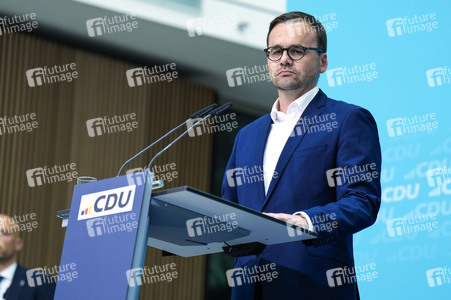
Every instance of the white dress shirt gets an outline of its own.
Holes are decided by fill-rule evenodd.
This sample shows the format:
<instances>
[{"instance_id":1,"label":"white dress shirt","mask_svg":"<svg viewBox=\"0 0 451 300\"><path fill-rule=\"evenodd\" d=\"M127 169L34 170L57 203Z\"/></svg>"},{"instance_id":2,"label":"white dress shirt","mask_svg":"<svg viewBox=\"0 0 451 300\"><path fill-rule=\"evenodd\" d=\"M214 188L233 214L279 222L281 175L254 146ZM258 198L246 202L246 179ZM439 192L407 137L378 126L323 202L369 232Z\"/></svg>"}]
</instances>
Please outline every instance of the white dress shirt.
<instances>
[{"instance_id":1,"label":"white dress shirt","mask_svg":"<svg viewBox=\"0 0 451 300\"><path fill-rule=\"evenodd\" d=\"M3 278L3 279L0 283L0 299L4 300L4 295L7 290L10 286L12 282L17 266L17 262L14 262L14 263L7 267L7 268L0 272L0 276L4 277Z\"/></svg>"},{"instance_id":2,"label":"white dress shirt","mask_svg":"<svg viewBox=\"0 0 451 300\"><path fill-rule=\"evenodd\" d=\"M264 153L263 163L265 194L267 194L273 175L278 177L278 174L274 174L275 169L283 149L297 122L308 105L313 99L319 91L319 87L315 87L300 97L290 104L287 110L287 114L280 111L279 99L276 100L273 106L270 114L273 121L267 141ZM313 231L314 228L308 215L303 212L296 212L306 218L309 226L309 230Z\"/></svg>"}]
</instances>

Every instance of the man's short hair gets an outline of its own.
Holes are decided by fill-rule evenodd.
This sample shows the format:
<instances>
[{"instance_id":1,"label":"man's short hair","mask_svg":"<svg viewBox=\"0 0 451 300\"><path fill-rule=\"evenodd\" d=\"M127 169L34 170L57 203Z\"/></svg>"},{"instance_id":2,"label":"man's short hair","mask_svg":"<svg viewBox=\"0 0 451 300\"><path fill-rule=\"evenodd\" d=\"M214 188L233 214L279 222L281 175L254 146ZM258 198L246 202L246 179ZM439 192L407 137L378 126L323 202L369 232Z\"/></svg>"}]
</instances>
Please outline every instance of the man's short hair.
<instances>
[{"instance_id":1,"label":"man's short hair","mask_svg":"<svg viewBox=\"0 0 451 300\"><path fill-rule=\"evenodd\" d=\"M325 29L323 25L313 16L306 13L293 11L295 12L291 12L285 13L277 17L271 22L269 26L269 30L267 36L267 46L269 46L269 36L271 32L275 26L281 23L292 22L302 22L309 25L312 31L316 32L317 40L317 47L321 49L325 52L327 52L327 37ZM302 45L305 46L313 46L311 45Z\"/></svg>"}]
</instances>

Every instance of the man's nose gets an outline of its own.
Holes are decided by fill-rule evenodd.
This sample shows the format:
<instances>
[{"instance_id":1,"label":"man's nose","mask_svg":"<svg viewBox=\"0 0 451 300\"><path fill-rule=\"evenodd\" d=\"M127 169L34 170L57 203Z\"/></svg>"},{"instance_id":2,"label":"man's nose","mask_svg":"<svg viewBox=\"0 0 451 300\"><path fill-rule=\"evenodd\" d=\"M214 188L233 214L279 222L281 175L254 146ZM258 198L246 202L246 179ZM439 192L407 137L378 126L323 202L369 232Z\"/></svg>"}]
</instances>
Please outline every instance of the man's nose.
<instances>
[{"instance_id":1,"label":"man's nose","mask_svg":"<svg viewBox=\"0 0 451 300\"><path fill-rule=\"evenodd\" d=\"M284 49L286 50L283 50L282 57L280 59L280 64L283 65L290 65L292 64L292 60L289 56L288 53L288 49Z\"/></svg>"}]
</instances>

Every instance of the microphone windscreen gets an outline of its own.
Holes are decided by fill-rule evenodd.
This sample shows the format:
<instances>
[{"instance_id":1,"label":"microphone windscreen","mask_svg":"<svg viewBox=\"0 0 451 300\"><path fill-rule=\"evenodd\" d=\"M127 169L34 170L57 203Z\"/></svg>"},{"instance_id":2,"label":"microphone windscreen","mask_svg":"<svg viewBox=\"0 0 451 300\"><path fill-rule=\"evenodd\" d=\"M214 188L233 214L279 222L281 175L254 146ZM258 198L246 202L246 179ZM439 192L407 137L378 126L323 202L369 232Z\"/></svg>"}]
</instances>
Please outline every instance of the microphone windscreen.
<instances>
[{"instance_id":1,"label":"microphone windscreen","mask_svg":"<svg viewBox=\"0 0 451 300\"><path fill-rule=\"evenodd\" d=\"M215 103L214 103L194 113L189 117L190 119L199 118L204 116L208 113L214 109L219 105Z\"/></svg>"},{"instance_id":2,"label":"microphone windscreen","mask_svg":"<svg viewBox=\"0 0 451 300\"><path fill-rule=\"evenodd\" d=\"M224 104L210 112L211 117L212 116L216 116L222 114L222 113L233 105L231 102L227 102L229 103Z\"/></svg>"}]
</instances>

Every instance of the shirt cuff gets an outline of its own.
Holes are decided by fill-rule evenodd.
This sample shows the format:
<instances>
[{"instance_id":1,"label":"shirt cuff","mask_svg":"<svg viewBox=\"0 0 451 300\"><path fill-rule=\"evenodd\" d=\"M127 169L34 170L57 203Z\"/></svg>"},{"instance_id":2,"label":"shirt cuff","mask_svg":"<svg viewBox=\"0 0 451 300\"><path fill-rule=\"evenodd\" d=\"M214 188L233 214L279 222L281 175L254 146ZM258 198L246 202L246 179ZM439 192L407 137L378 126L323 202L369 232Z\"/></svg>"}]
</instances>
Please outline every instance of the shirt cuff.
<instances>
[{"instance_id":1,"label":"shirt cuff","mask_svg":"<svg viewBox=\"0 0 451 300\"><path fill-rule=\"evenodd\" d=\"M299 215L303 217L307 220L308 225L308 229L309 231L316 232L313 225L311 220L309 216L304 212L302 211L300 211L293 214L294 215Z\"/></svg>"}]
</instances>

